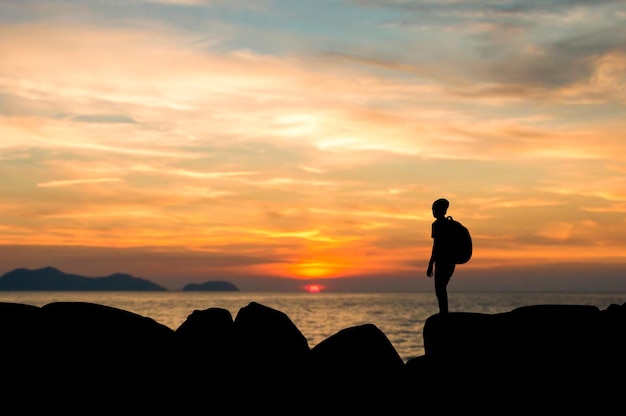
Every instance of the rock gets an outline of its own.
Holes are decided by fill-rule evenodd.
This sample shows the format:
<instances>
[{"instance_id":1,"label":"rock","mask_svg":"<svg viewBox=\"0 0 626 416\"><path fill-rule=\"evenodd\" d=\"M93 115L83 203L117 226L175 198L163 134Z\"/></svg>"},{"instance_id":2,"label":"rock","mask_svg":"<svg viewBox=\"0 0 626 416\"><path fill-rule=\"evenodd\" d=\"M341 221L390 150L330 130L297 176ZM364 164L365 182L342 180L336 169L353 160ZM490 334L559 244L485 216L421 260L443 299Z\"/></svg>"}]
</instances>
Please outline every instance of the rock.
<instances>
[{"instance_id":1,"label":"rock","mask_svg":"<svg viewBox=\"0 0 626 416\"><path fill-rule=\"evenodd\" d=\"M241 308L234 319L234 329L236 345L236 350L239 355L241 365L245 367L243 371L265 372L277 374L282 374L286 377L307 368L310 349L307 339L286 314L282 312L255 302L251 302L246 306Z\"/></svg>"},{"instance_id":2,"label":"rock","mask_svg":"<svg viewBox=\"0 0 626 416\"><path fill-rule=\"evenodd\" d=\"M5 383L3 394L6 404L24 404L28 397L35 397L50 410L78 410L98 405L98 410L175 411L180 414L197 412L199 408L278 413L369 412L395 414L411 408L432 411L440 406L467 411L551 411L568 412L589 410L595 413L617 409L622 404L623 376L626 366L626 305L612 305L604 311L588 305L532 305L497 314L455 312L427 317L423 331L425 355L403 362L387 338L373 323L343 329L312 348L287 314L254 302L240 309L234 319L226 309L214 308L193 311L175 332L147 317L103 305L80 302L54 302L40 307L0 302L1 353Z\"/></svg>"},{"instance_id":3,"label":"rock","mask_svg":"<svg viewBox=\"0 0 626 416\"><path fill-rule=\"evenodd\" d=\"M403 383L405 364L387 337L376 325L369 323L344 329L324 340L311 349L311 378L315 380L317 396L316 409L322 410L332 408L335 412L348 413L356 412L392 414L404 408L398 400Z\"/></svg>"},{"instance_id":4,"label":"rock","mask_svg":"<svg viewBox=\"0 0 626 416\"><path fill-rule=\"evenodd\" d=\"M616 402L606 401L606 395L615 385L615 379L625 370L624 335L626 320L614 318L623 310L623 306L610 318L595 306L579 305L531 305L500 314L455 313L433 315L426 320L423 332L425 357L407 361L407 371L413 375L409 380L424 389L434 401L445 400L445 396L474 401L478 397L490 397L481 403L481 410L495 410L504 402L517 403L517 411L530 410L539 403L545 408L579 411L581 406L595 406ZM444 394L438 386L446 385Z\"/></svg>"},{"instance_id":5,"label":"rock","mask_svg":"<svg viewBox=\"0 0 626 416\"><path fill-rule=\"evenodd\" d=\"M177 380L175 388L185 394L199 395L203 394L208 386L215 391L224 391L232 388L232 383L236 381L236 375L234 370L238 364L238 358L234 336L234 322L231 313L226 309L213 307L203 310L194 310L187 318L175 331L175 346L173 350L172 365L173 378Z\"/></svg>"}]
</instances>

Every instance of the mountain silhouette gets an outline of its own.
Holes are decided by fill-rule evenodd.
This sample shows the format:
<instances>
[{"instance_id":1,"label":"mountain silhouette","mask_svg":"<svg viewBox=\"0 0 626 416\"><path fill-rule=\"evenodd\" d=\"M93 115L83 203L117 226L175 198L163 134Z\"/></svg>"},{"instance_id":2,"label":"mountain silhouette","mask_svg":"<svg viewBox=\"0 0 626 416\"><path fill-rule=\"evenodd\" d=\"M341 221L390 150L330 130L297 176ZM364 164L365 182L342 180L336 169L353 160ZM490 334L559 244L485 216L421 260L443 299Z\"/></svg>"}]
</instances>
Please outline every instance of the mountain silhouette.
<instances>
[{"instance_id":1,"label":"mountain silhouette","mask_svg":"<svg viewBox=\"0 0 626 416\"><path fill-rule=\"evenodd\" d=\"M104 277L87 277L75 274L69 274L52 267L47 267L34 270L19 268L9 272L0 277L0 290L9 291L165 291L168 289L147 280L122 273L117 273Z\"/></svg>"}]
</instances>

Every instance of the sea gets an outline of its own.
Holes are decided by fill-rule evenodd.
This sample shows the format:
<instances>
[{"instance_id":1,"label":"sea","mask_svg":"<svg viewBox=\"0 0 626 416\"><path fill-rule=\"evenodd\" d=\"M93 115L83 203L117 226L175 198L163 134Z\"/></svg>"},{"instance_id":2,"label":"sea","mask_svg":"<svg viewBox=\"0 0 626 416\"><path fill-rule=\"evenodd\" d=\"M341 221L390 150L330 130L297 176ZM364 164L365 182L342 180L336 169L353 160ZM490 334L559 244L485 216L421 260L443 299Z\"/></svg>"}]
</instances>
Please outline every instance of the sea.
<instances>
[{"instance_id":1,"label":"sea","mask_svg":"<svg viewBox=\"0 0 626 416\"><path fill-rule=\"evenodd\" d=\"M255 292L196 292L178 291L156 292L74 292L0 291L0 301L41 306L54 302L87 302L105 305L129 311L152 319L175 330L182 324L193 311L217 307L229 310L234 319L240 309L253 301L285 313L306 338L310 348L343 329L368 323L376 325L386 336L404 361L424 355L423 329L426 319L438 312L437 302L433 292L385 293L277 293ZM587 293L449 292L449 312L470 312L491 314L505 312L524 306L546 304L594 305L603 310L613 304L620 305L626 303L626 293Z\"/></svg>"}]
</instances>

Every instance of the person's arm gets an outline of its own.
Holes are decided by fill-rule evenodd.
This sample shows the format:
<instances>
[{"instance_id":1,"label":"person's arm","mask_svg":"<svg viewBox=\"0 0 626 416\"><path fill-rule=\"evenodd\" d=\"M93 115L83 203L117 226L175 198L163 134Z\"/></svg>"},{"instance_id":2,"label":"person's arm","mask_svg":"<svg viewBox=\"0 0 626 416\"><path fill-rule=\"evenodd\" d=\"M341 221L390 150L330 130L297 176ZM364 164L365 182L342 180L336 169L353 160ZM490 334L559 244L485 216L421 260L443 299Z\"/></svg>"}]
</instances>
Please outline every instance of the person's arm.
<instances>
[{"instance_id":1,"label":"person's arm","mask_svg":"<svg viewBox=\"0 0 626 416\"><path fill-rule=\"evenodd\" d=\"M436 244L436 240L433 240L433 245L429 262L427 270L427 275L428 277L432 277L433 273L433 269L435 261Z\"/></svg>"},{"instance_id":2,"label":"person's arm","mask_svg":"<svg viewBox=\"0 0 626 416\"><path fill-rule=\"evenodd\" d=\"M433 273L433 268L435 260L435 254L436 240L434 237L434 225L433 225L431 233L431 237L433 238L433 244L431 252L431 257L430 257L428 266L427 271L427 275L428 277L432 277Z\"/></svg>"}]
</instances>

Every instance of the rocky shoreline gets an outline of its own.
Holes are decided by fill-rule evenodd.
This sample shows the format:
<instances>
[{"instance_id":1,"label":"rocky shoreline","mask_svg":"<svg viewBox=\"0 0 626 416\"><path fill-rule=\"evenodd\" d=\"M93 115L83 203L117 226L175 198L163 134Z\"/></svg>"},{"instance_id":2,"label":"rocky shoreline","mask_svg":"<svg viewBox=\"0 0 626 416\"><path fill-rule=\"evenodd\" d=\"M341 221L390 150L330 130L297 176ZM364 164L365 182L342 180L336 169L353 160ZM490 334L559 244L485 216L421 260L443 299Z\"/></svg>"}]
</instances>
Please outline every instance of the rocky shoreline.
<instances>
[{"instance_id":1,"label":"rocky shoreline","mask_svg":"<svg viewBox=\"0 0 626 416\"><path fill-rule=\"evenodd\" d=\"M428 317L423 332L425 355L404 362L385 335L372 323L344 329L312 347L286 314L253 301L234 315L222 308L195 309L175 331L150 318L103 305L80 302L55 302L39 307L16 303L0 303L0 319L5 399L29 397L45 398L49 406L69 394L74 398L63 407L85 403L108 409L132 406L144 411L173 409L186 414L205 406L233 411L211 411L223 414L246 410L296 414L337 410L400 413L415 406L488 410L541 409L579 410L584 406L612 409L623 406L624 372L626 368L626 304L610 306L604 310L589 305L532 305L497 314L456 312Z\"/></svg>"}]
</instances>

